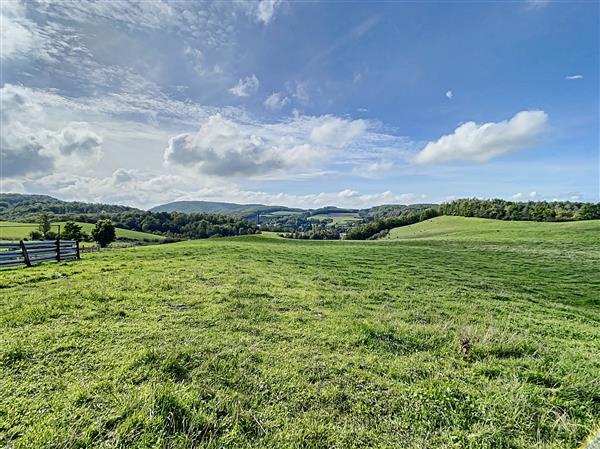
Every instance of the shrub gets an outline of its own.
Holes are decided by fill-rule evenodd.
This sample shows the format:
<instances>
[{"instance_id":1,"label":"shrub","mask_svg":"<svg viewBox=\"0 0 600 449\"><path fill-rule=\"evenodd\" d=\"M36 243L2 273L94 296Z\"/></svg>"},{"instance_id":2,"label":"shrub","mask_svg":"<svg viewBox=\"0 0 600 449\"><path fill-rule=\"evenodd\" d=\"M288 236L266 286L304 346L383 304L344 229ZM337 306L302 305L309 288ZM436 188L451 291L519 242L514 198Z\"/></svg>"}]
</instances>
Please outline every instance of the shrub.
<instances>
[{"instance_id":1,"label":"shrub","mask_svg":"<svg viewBox=\"0 0 600 449\"><path fill-rule=\"evenodd\" d=\"M42 232L41 232L37 230L32 230L29 234L29 239L32 240L42 240L43 236Z\"/></svg>"},{"instance_id":2,"label":"shrub","mask_svg":"<svg viewBox=\"0 0 600 449\"><path fill-rule=\"evenodd\" d=\"M44 235L44 240L56 240L58 236L58 235L56 232L52 231L47 231Z\"/></svg>"}]
</instances>

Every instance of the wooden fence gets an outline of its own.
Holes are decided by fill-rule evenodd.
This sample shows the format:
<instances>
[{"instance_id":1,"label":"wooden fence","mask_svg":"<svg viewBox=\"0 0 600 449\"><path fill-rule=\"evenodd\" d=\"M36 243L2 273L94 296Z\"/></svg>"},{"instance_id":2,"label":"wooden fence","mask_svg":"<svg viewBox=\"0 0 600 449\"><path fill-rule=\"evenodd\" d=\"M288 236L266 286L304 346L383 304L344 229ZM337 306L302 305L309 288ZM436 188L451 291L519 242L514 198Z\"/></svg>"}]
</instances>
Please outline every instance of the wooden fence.
<instances>
[{"instance_id":1,"label":"wooden fence","mask_svg":"<svg viewBox=\"0 0 600 449\"><path fill-rule=\"evenodd\" d=\"M71 240L26 241L21 240L17 242L4 242L0 241L0 268L20 265L31 266L38 263L50 261L57 261L79 259L80 255L79 243Z\"/></svg>"}]
</instances>

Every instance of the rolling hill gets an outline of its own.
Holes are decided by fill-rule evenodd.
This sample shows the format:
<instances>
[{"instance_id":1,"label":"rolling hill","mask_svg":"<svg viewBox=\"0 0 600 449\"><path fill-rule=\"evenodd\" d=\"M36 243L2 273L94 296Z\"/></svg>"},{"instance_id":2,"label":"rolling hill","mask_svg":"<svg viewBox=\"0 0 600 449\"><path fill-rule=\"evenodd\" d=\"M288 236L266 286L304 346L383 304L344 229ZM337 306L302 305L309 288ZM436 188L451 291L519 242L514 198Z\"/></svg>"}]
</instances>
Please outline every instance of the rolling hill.
<instances>
[{"instance_id":1,"label":"rolling hill","mask_svg":"<svg viewBox=\"0 0 600 449\"><path fill-rule=\"evenodd\" d=\"M260 204L242 204L223 202L197 201L177 201L150 208L150 212L180 212L184 213L205 212L233 215L249 219L254 219L259 212L265 216L276 216L305 214L315 219L349 217L357 220L365 218L380 218L400 215L405 212L423 210L437 205L433 204L393 205L382 205L364 209L342 208L334 206L329 206L312 209L291 208L284 206L272 206Z\"/></svg>"},{"instance_id":2,"label":"rolling hill","mask_svg":"<svg viewBox=\"0 0 600 449\"><path fill-rule=\"evenodd\" d=\"M449 216L442 216L411 225L392 229L382 240L410 240L419 239L497 241L503 242L520 241L544 241L562 241L570 239L580 241L584 240L596 245L596 251L600 242L600 220L594 220L566 222L503 221L490 219Z\"/></svg>"},{"instance_id":3,"label":"rolling hill","mask_svg":"<svg viewBox=\"0 0 600 449\"><path fill-rule=\"evenodd\" d=\"M0 240L19 240L27 238L30 232L38 229L38 223L27 223L0 221ZM143 232L118 228L115 229L117 239L122 239L144 241L156 241L165 240L164 236ZM89 234L93 228L94 224L82 222L75 222L82 227L82 230ZM52 222L52 230L56 232L57 228L55 225L60 225L63 230L66 222Z\"/></svg>"},{"instance_id":4,"label":"rolling hill","mask_svg":"<svg viewBox=\"0 0 600 449\"><path fill-rule=\"evenodd\" d=\"M0 439L15 448L73 447L140 448L238 447L243 448L478 448L575 448L597 426L600 418L600 317L598 257L600 221L573 223L518 223L444 217L394 232L401 238L382 241L298 241L260 235L190 241L87 254L79 261L3 270L0 279L0 370L3 393L0 397Z\"/></svg>"},{"instance_id":5,"label":"rolling hill","mask_svg":"<svg viewBox=\"0 0 600 449\"><path fill-rule=\"evenodd\" d=\"M0 196L0 217L6 220L23 221L36 220L41 212L56 215L83 214L112 214L128 212L135 213L143 213L141 209L120 205L97 203L91 203L76 201L65 201L46 195L8 193L2 193Z\"/></svg>"}]
</instances>

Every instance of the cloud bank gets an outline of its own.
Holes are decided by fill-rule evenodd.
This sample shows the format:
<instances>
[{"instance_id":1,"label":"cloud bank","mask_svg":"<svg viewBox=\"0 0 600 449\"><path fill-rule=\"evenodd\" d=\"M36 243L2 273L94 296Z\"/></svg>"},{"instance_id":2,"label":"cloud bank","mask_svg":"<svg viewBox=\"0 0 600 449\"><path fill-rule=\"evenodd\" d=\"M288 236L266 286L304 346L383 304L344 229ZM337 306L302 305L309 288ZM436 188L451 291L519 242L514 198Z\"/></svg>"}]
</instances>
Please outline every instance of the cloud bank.
<instances>
[{"instance_id":1,"label":"cloud bank","mask_svg":"<svg viewBox=\"0 0 600 449\"><path fill-rule=\"evenodd\" d=\"M509 120L480 124L473 122L468 122L461 125L451 134L443 136L435 142L429 142L422 151L418 153L415 159L417 163L432 163L456 160L483 162L499 156L525 147L532 144L545 128L548 120L548 115L543 111L521 111Z\"/></svg>"},{"instance_id":2,"label":"cloud bank","mask_svg":"<svg viewBox=\"0 0 600 449\"><path fill-rule=\"evenodd\" d=\"M85 122L72 122L57 130L46 129L44 125L45 112L36 100L33 91L6 84L0 91L2 131L0 138L1 177L7 177L37 173L49 173L54 170L57 163L65 165L79 165L85 162L97 160L101 153L102 138L90 129L89 124Z\"/></svg>"},{"instance_id":3,"label":"cloud bank","mask_svg":"<svg viewBox=\"0 0 600 449\"><path fill-rule=\"evenodd\" d=\"M209 118L196 133L184 133L171 138L164 153L164 160L167 166L177 166L192 169L202 174L221 177L232 176L257 176L275 172L296 173L309 170L321 164L338 149L345 147L357 140L366 132L368 122L361 120L348 120L330 116L314 117L299 117L286 122L270 124L241 123L217 114Z\"/></svg>"}]
</instances>

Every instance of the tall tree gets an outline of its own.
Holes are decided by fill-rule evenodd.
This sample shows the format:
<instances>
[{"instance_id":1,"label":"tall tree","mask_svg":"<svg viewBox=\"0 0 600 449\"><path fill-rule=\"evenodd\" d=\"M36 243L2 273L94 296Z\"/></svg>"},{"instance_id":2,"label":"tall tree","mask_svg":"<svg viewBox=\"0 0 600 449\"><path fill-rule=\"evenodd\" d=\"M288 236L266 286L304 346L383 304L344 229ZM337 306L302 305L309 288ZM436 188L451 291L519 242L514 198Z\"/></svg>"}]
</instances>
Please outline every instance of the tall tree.
<instances>
[{"instance_id":1,"label":"tall tree","mask_svg":"<svg viewBox=\"0 0 600 449\"><path fill-rule=\"evenodd\" d=\"M64 229L62 233L62 238L69 240L74 240L79 242L83 240L84 236L81 225L79 225L72 221L68 221L64 226Z\"/></svg>"},{"instance_id":2,"label":"tall tree","mask_svg":"<svg viewBox=\"0 0 600 449\"><path fill-rule=\"evenodd\" d=\"M114 241L116 237L115 228L111 221L112 220L98 220L95 225L91 233L93 239L103 248Z\"/></svg>"},{"instance_id":3,"label":"tall tree","mask_svg":"<svg viewBox=\"0 0 600 449\"><path fill-rule=\"evenodd\" d=\"M40 216L38 229L42 234L45 238L49 232L51 228L51 224L49 215L45 213Z\"/></svg>"}]
</instances>

